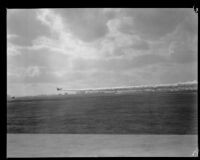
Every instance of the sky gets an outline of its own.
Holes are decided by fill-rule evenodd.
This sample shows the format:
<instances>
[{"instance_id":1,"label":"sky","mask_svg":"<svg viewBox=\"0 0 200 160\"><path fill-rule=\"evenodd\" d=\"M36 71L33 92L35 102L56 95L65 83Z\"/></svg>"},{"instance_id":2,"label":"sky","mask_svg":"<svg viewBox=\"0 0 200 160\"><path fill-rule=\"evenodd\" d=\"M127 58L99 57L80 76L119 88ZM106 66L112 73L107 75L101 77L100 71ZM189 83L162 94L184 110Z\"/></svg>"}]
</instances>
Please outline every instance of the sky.
<instances>
[{"instance_id":1,"label":"sky","mask_svg":"<svg viewBox=\"0 0 200 160\"><path fill-rule=\"evenodd\" d=\"M66 89L100 88L111 87L146 85L166 84L193 81L197 81L197 49L198 27L198 19L197 15L192 8L166 9L168 8L144 8L146 9L138 8L84 8L80 9L76 8L72 9L7 9L7 93L10 95L19 96L45 94L57 94L56 87L62 87Z\"/></svg>"}]
</instances>

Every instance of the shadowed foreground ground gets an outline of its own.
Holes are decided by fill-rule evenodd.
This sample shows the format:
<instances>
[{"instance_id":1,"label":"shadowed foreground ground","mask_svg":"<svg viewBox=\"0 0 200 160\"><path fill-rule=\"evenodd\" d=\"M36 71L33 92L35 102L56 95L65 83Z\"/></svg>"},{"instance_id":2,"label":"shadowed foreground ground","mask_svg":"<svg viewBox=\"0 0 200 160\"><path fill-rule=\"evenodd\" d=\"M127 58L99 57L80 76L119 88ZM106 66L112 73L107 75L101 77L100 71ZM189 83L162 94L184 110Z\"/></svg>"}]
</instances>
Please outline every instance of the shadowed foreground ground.
<instances>
[{"instance_id":1,"label":"shadowed foreground ground","mask_svg":"<svg viewBox=\"0 0 200 160\"><path fill-rule=\"evenodd\" d=\"M82 96L64 97L58 98L16 100L7 103L7 133L63 133L74 134L72 133L81 134L197 134L197 92L186 91L188 92L160 93L140 93L129 95L117 95L95 96Z\"/></svg>"},{"instance_id":2,"label":"shadowed foreground ground","mask_svg":"<svg viewBox=\"0 0 200 160\"><path fill-rule=\"evenodd\" d=\"M7 157L97 157L105 157L103 156L112 157L116 156L129 157L133 157L141 156L143 157L150 156L157 157L155 156L170 157L190 157L194 156L193 153L197 147L197 135L118 135L82 134L7 134Z\"/></svg>"}]
</instances>

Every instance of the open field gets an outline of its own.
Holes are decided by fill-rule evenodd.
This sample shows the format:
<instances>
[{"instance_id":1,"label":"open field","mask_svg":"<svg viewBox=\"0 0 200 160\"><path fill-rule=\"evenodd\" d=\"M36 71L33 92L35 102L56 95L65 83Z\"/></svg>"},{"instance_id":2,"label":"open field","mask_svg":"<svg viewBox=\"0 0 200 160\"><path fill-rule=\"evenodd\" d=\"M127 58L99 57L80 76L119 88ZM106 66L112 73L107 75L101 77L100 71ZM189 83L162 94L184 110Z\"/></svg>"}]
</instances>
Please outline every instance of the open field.
<instances>
[{"instance_id":1,"label":"open field","mask_svg":"<svg viewBox=\"0 0 200 160\"><path fill-rule=\"evenodd\" d=\"M132 135L90 134L7 134L7 157L99 157L107 156L110 157L116 156L127 157L125 156L134 157L141 156L143 157L150 156L157 157L155 156L170 157L189 157L196 156L192 154L197 149L197 135Z\"/></svg>"},{"instance_id":2,"label":"open field","mask_svg":"<svg viewBox=\"0 0 200 160\"><path fill-rule=\"evenodd\" d=\"M142 93L132 94L116 95L90 96L76 96L48 99L37 99L17 100L7 102L7 133L47 133L90 134L197 134L197 92L187 91L189 92L176 92L170 93L166 92L160 93Z\"/></svg>"}]
</instances>

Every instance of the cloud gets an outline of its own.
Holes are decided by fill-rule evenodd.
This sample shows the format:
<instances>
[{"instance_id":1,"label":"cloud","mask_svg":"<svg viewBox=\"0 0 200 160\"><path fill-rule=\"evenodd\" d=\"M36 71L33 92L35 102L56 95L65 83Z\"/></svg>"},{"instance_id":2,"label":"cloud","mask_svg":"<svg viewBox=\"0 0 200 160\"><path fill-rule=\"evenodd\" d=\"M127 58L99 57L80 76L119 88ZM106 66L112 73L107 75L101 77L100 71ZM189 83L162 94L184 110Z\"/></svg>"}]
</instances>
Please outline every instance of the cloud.
<instances>
[{"instance_id":1,"label":"cloud","mask_svg":"<svg viewBox=\"0 0 200 160\"><path fill-rule=\"evenodd\" d=\"M69 56L65 54L61 54L57 52L49 50L50 49L39 49L35 50L27 49L21 49L20 52L20 54L13 56L9 56L7 59L7 64L8 62L7 68L11 70L13 70L13 68L27 68L31 66L37 66L41 68L45 68L49 70L50 71L61 70L65 69L66 70L70 69L70 65Z\"/></svg>"},{"instance_id":2,"label":"cloud","mask_svg":"<svg viewBox=\"0 0 200 160\"><path fill-rule=\"evenodd\" d=\"M40 71L38 67L37 66L33 66L28 68L27 69L25 74L31 77L34 77L39 75L40 73Z\"/></svg>"},{"instance_id":3,"label":"cloud","mask_svg":"<svg viewBox=\"0 0 200 160\"><path fill-rule=\"evenodd\" d=\"M123 24L124 19L120 17L116 17L112 19L110 19L107 23L108 29L109 31L102 40L97 42L96 44L97 44L98 51L97 53L102 55L106 57L103 58L109 58L121 56L125 57L130 56L135 56L143 54L142 51L148 51L150 47L148 41L146 41L140 38L139 36L135 35L131 35L120 32L119 27L122 22Z\"/></svg>"},{"instance_id":4,"label":"cloud","mask_svg":"<svg viewBox=\"0 0 200 160\"><path fill-rule=\"evenodd\" d=\"M43 95L53 94L57 94L57 92L55 88L56 88L56 85L55 84L47 83L43 84L45 83L30 84L32 83L8 83L7 86L7 91L10 95L19 96L31 96L44 94Z\"/></svg>"},{"instance_id":5,"label":"cloud","mask_svg":"<svg viewBox=\"0 0 200 160\"><path fill-rule=\"evenodd\" d=\"M40 21L50 29L53 36L48 37L44 36L41 36L34 40L34 47L37 48L47 48L53 51L57 51L56 50L62 54L65 54L70 56L71 57L87 57L94 58L99 56L98 53L99 53L96 48L91 45L86 43L75 36L71 30L65 24L64 18L59 14L57 10L42 9L40 12L36 12L39 14L37 16Z\"/></svg>"},{"instance_id":6,"label":"cloud","mask_svg":"<svg viewBox=\"0 0 200 160\"><path fill-rule=\"evenodd\" d=\"M186 43L176 42L178 43L173 43L171 46L170 51L170 55L173 62L184 63L189 63L197 61L197 52Z\"/></svg>"},{"instance_id":7,"label":"cloud","mask_svg":"<svg viewBox=\"0 0 200 160\"><path fill-rule=\"evenodd\" d=\"M21 54L20 53L19 49L21 48L21 47L8 42L7 45L7 55L9 56L13 56Z\"/></svg>"},{"instance_id":8,"label":"cloud","mask_svg":"<svg viewBox=\"0 0 200 160\"><path fill-rule=\"evenodd\" d=\"M170 63L167 65L162 67L162 69L159 74L159 78L162 83L172 83L188 81L192 81L197 79L197 62L195 63L176 63L172 64Z\"/></svg>"},{"instance_id":9,"label":"cloud","mask_svg":"<svg viewBox=\"0 0 200 160\"><path fill-rule=\"evenodd\" d=\"M116 58L104 59L92 60L84 59L78 58L80 59L74 59L74 64L73 68L76 70L86 70L93 69L110 71L111 70L118 72L118 71L129 70L135 68L140 68L145 67L149 65L166 62L167 60L163 57L159 55L155 55L151 54L153 55L143 55L130 58Z\"/></svg>"},{"instance_id":10,"label":"cloud","mask_svg":"<svg viewBox=\"0 0 200 160\"><path fill-rule=\"evenodd\" d=\"M130 47L134 48L132 49L141 50L148 50L150 48L148 42L143 40L139 41L138 41Z\"/></svg>"},{"instance_id":11,"label":"cloud","mask_svg":"<svg viewBox=\"0 0 200 160\"><path fill-rule=\"evenodd\" d=\"M60 86L71 88L109 87L132 85L150 85L162 83L176 83L179 81L197 80L197 28L198 24L197 17L188 9L109 9L110 8L92 9L87 9L58 9L8 10L8 17L7 52L7 73L9 86L16 86L11 88L13 93L17 93L17 85L23 86L24 90L21 92L25 93L25 89L30 89L35 87L38 94L41 86L41 94L45 91L54 93L55 87ZM46 88L51 85L51 89ZM30 94L35 93L31 91Z\"/></svg>"},{"instance_id":12,"label":"cloud","mask_svg":"<svg viewBox=\"0 0 200 160\"><path fill-rule=\"evenodd\" d=\"M19 67L14 70L11 71L13 72L8 72L7 77L8 83L15 83L21 84L19 83L30 84L36 84L41 83L39 84L46 83L53 83L57 82L56 76L53 75L53 72L49 71L48 69L36 66L30 66L26 69L22 68L19 68Z\"/></svg>"},{"instance_id":13,"label":"cloud","mask_svg":"<svg viewBox=\"0 0 200 160\"><path fill-rule=\"evenodd\" d=\"M192 36L196 36L198 33L198 18L197 14L192 11L190 12L188 12L188 13L184 20L180 26L185 32L187 32Z\"/></svg>"},{"instance_id":14,"label":"cloud","mask_svg":"<svg viewBox=\"0 0 200 160\"><path fill-rule=\"evenodd\" d=\"M168 34L173 32L176 28L185 18L188 14L189 11L186 9L135 9L137 10L129 9L124 9L124 15L125 15L130 19L130 23L126 23L122 24L120 30L125 33L130 34L138 34L143 38L151 40L158 40Z\"/></svg>"},{"instance_id":15,"label":"cloud","mask_svg":"<svg viewBox=\"0 0 200 160\"><path fill-rule=\"evenodd\" d=\"M73 34L79 38L84 41L89 42L96 40L105 36L108 31L108 29L106 25L107 21L114 16L111 12L103 12L102 9L80 9L76 8L78 9L63 9L55 10L55 12L61 15L64 21L64 23L65 27L69 29Z\"/></svg>"},{"instance_id":16,"label":"cloud","mask_svg":"<svg viewBox=\"0 0 200 160\"><path fill-rule=\"evenodd\" d=\"M41 69L37 66L30 66L26 68L18 67L13 69L9 68L7 74L7 79L8 83L26 83L26 79L34 79L40 77L41 73Z\"/></svg>"},{"instance_id":17,"label":"cloud","mask_svg":"<svg viewBox=\"0 0 200 160\"><path fill-rule=\"evenodd\" d=\"M44 36L48 36L50 34L50 30L38 20L37 21L36 14L37 10L33 9L17 9L19 10L8 9L7 12L8 12L7 21L7 30L8 34L13 34L17 36L17 37L11 40L11 42L17 45L25 46L29 46L32 45L32 41L39 36L46 35Z\"/></svg>"}]
</instances>

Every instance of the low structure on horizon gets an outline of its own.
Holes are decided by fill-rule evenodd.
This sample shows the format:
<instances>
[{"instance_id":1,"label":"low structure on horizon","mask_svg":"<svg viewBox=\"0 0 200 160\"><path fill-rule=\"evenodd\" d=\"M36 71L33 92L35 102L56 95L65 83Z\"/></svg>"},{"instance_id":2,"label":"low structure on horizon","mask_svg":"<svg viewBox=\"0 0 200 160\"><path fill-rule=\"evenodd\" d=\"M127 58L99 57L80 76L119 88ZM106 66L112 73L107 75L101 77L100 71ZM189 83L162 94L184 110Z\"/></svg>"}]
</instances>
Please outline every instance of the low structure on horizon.
<instances>
[{"instance_id":1,"label":"low structure on horizon","mask_svg":"<svg viewBox=\"0 0 200 160\"><path fill-rule=\"evenodd\" d=\"M68 95L73 94L78 95L95 94L118 94L127 93L144 92L150 92L167 91L171 92L178 91L197 91L198 89L198 83L196 82L184 82L184 83L166 84L152 85L134 86L122 87L104 88L85 89L74 89L64 90L61 88L57 91L63 91Z\"/></svg>"}]
</instances>

